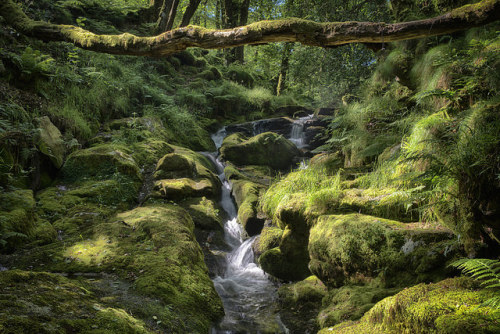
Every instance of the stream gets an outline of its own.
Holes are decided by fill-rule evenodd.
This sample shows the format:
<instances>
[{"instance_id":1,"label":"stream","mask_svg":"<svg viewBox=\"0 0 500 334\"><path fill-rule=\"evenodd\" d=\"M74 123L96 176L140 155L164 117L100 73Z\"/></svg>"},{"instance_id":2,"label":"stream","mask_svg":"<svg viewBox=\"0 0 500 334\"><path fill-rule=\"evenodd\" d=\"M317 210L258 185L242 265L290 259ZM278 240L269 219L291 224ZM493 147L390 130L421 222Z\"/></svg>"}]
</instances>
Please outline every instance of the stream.
<instances>
[{"instance_id":1,"label":"stream","mask_svg":"<svg viewBox=\"0 0 500 334\"><path fill-rule=\"evenodd\" d=\"M281 321L276 307L277 288L268 278L264 271L258 267L254 260L252 244L256 237L243 240L244 233L241 226L237 220L237 209L231 194L231 187L224 174L224 166L217 156L217 152L207 155L215 165L223 185L220 204L226 213L228 218L224 225L224 239L230 249L226 256L223 273L213 279L214 285L223 302L225 315L221 322L212 328L211 334L274 333L290 333ZM226 134L224 127L212 136L218 151Z\"/></svg>"}]
</instances>

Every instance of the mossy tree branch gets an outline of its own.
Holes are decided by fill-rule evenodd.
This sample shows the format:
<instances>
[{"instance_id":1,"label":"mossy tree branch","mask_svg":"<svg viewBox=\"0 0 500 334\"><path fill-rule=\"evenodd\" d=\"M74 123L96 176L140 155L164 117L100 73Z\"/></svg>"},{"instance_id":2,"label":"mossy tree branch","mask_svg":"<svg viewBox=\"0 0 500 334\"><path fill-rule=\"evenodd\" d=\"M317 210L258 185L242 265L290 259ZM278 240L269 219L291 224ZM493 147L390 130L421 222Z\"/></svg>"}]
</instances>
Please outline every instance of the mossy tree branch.
<instances>
[{"instance_id":1,"label":"mossy tree branch","mask_svg":"<svg viewBox=\"0 0 500 334\"><path fill-rule=\"evenodd\" d=\"M67 25L58 25L30 19L13 0L1 0L0 5L0 15L18 32L46 41L66 41L84 49L113 54L151 56L165 56L176 53L190 47L198 47L206 49L217 49L249 45L264 44L274 42L299 42L305 45L321 47L330 47L352 43L384 43L450 33L489 23L500 19L500 0L485 0L453 10L443 15L428 19L401 23L343 22L321 23L298 19L292 19L256 22L245 26L222 30L213 30L195 26L187 26L149 37L140 37L126 33L119 35L98 35L78 27Z\"/></svg>"}]
</instances>

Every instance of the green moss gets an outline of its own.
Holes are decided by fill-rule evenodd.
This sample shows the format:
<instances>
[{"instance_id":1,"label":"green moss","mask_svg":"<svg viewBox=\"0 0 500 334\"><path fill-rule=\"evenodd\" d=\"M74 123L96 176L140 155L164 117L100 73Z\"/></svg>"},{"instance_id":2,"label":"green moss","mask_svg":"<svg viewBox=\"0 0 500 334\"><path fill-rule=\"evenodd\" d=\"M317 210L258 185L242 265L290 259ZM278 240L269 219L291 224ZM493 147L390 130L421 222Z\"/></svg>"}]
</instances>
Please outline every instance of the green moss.
<instances>
[{"instance_id":1,"label":"green moss","mask_svg":"<svg viewBox=\"0 0 500 334\"><path fill-rule=\"evenodd\" d=\"M176 179L168 179L160 180L155 182L155 189L157 192L153 194L154 196L174 200L184 199L190 197L201 197L205 196L212 197L216 194L218 190L214 188L212 183L208 180L204 179L197 181L187 178L180 178Z\"/></svg>"},{"instance_id":2,"label":"green moss","mask_svg":"<svg viewBox=\"0 0 500 334\"><path fill-rule=\"evenodd\" d=\"M300 152L293 143L281 136L271 132L267 132L248 139L240 135L234 135L227 137L224 141L220 150L221 157L237 165L262 165L269 166L275 169L285 169L289 167L293 164L294 158L300 156Z\"/></svg>"},{"instance_id":3,"label":"green moss","mask_svg":"<svg viewBox=\"0 0 500 334\"><path fill-rule=\"evenodd\" d=\"M350 281L368 282L373 278L381 275L387 286L398 286L445 277L447 271L442 269L448 261L455 255L456 251L445 251L453 249L449 232L426 227L418 224L408 225L399 222L358 214L322 216L311 229L309 241L310 267L311 271L329 285L334 286L340 286Z\"/></svg>"},{"instance_id":4,"label":"green moss","mask_svg":"<svg viewBox=\"0 0 500 334\"><path fill-rule=\"evenodd\" d=\"M226 78L234 82L249 88L253 87L254 83L255 80L251 74L246 71L242 69L232 68L234 69L229 70L227 74L226 73Z\"/></svg>"},{"instance_id":5,"label":"green moss","mask_svg":"<svg viewBox=\"0 0 500 334\"><path fill-rule=\"evenodd\" d=\"M156 166L156 171L154 175L155 179L169 179L185 177L191 178L195 176L196 170L195 162L191 160L182 155L175 153L171 153L162 157L158 162Z\"/></svg>"},{"instance_id":6,"label":"green moss","mask_svg":"<svg viewBox=\"0 0 500 334\"><path fill-rule=\"evenodd\" d=\"M122 145L114 144L103 144L91 148L77 151L71 154L68 158L62 170L65 179L72 181L79 180L88 177L107 178L117 173L122 174L131 178L135 181L140 181L142 177L135 161L129 154L129 150Z\"/></svg>"},{"instance_id":7,"label":"green moss","mask_svg":"<svg viewBox=\"0 0 500 334\"><path fill-rule=\"evenodd\" d=\"M385 299L376 305L370 312L366 314L362 321L368 321L381 324L384 329L403 333L416 332L454 333L458 328L458 333L494 333L500 329L500 325L498 321L498 312L488 307L477 308L485 300L492 296L492 292L487 290L477 290L477 285L467 278L455 278L428 285L422 284L404 290L395 296Z\"/></svg>"},{"instance_id":8,"label":"green moss","mask_svg":"<svg viewBox=\"0 0 500 334\"><path fill-rule=\"evenodd\" d=\"M273 226L264 226L259 236L254 245L254 250L257 255L259 255L266 251L279 246L280 241L283 233L283 230L277 227Z\"/></svg>"},{"instance_id":9,"label":"green moss","mask_svg":"<svg viewBox=\"0 0 500 334\"><path fill-rule=\"evenodd\" d=\"M153 165L157 163L160 158L169 153L172 153L174 150L169 144L163 141L159 140L151 139L147 139L147 140L134 144L132 150L133 151L132 156L137 163L141 166L149 165Z\"/></svg>"},{"instance_id":10,"label":"green moss","mask_svg":"<svg viewBox=\"0 0 500 334\"><path fill-rule=\"evenodd\" d=\"M402 289L398 288L386 289L370 285L364 286L347 285L340 288L330 290L327 297L323 299L323 305L321 311L318 316L318 322L321 328L335 325L348 320L358 320L379 301L387 297L395 294Z\"/></svg>"},{"instance_id":11,"label":"green moss","mask_svg":"<svg viewBox=\"0 0 500 334\"><path fill-rule=\"evenodd\" d=\"M6 192L0 192L0 249L5 250L5 249L10 250L29 240L27 239L32 236L36 221L35 208L35 203L32 190L23 189Z\"/></svg>"},{"instance_id":12,"label":"green moss","mask_svg":"<svg viewBox=\"0 0 500 334\"><path fill-rule=\"evenodd\" d=\"M205 196L201 198L197 198L187 199L179 203L182 207L186 209L191 216L194 222L196 227L203 229L210 230L222 230L223 226L222 219L220 215L220 209L217 204L213 201L206 198Z\"/></svg>"},{"instance_id":13,"label":"green moss","mask_svg":"<svg viewBox=\"0 0 500 334\"><path fill-rule=\"evenodd\" d=\"M2 311L0 315L0 331L7 333L61 333L74 332L97 333L153 333L147 329L144 322L131 316L124 310L103 305L96 296L75 282L58 275L41 272L36 273L16 270L0 272L0 280L3 290L0 300Z\"/></svg>"},{"instance_id":14,"label":"green moss","mask_svg":"<svg viewBox=\"0 0 500 334\"><path fill-rule=\"evenodd\" d=\"M137 208L131 211L119 214L116 218L124 221L127 225L120 223L112 223L103 225L96 230L96 235L104 234L118 239L115 251L117 255L109 261L109 265L120 269L123 274L134 273L134 289L140 293L159 299L176 310L179 318L183 319L184 325L175 332L188 332L203 332L208 330L212 322L216 320L222 313L222 306L219 298L208 276L208 271L204 262L202 252L193 235L194 224L187 212L177 206L169 205ZM120 233L126 233L130 237L119 239Z\"/></svg>"},{"instance_id":15,"label":"green moss","mask_svg":"<svg viewBox=\"0 0 500 334\"><path fill-rule=\"evenodd\" d=\"M40 118L36 119L37 125L38 130L36 135L35 142L40 151L45 155L48 156L56 168L60 168L63 164L66 150L65 144L62 138L62 136L58 128L54 126L48 117L45 116Z\"/></svg>"},{"instance_id":16,"label":"green moss","mask_svg":"<svg viewBox=\"0 0 500 334\"><path fill-rule=\"evenodd\" d=\"M304 280L293 284L285 284L280 287L278 291L278 295L280 308L280 316L290 330L297 328L297 330L305 328L314 332L318 331L318 326L315 318L321 305L321 300L327 294L327 289L321 281L314 276L310 276Z\"/></svg>"}]
</instances>

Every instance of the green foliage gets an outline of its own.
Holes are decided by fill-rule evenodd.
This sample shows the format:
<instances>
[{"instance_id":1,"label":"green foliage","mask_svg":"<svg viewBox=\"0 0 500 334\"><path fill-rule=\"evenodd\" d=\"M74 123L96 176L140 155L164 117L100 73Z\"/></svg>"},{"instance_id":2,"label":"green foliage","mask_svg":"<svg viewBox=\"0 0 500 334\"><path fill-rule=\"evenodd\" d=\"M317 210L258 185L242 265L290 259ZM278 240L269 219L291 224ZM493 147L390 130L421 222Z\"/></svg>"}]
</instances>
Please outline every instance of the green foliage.
<instances>
[{"instance_id":1,"label":"green foliage","mask_svg":"<svg viewBox=\"0 0 500 334\"><path fill-rule=\"evenodd\" d=\"M484 259L459 259L449 265L461 270L465 274L470 276L476 280L480 281L482 286L486 289L492 289L496 291L496 295L493 297L485 301L483 305L495 308L500 309L500 260Z\"/></svg>"},{"instance_id":2,"label":"green foliage","mask_svg":"<svg viewBox=\"0 0 500 334\"><path fill-rule=\"evenodd\" d=\"M260 200L262 209L271 217L275 217L280 207L285 206L293 195L299 193L307 196L307 205L322 208L324 204L338 196L340 189L340 172L336 173L334 177L330 174L333 172L321 167L308 167L310 168L295 171L288 174L281 179L276 180L264 194Z\"/></svg>"}]
</instances>

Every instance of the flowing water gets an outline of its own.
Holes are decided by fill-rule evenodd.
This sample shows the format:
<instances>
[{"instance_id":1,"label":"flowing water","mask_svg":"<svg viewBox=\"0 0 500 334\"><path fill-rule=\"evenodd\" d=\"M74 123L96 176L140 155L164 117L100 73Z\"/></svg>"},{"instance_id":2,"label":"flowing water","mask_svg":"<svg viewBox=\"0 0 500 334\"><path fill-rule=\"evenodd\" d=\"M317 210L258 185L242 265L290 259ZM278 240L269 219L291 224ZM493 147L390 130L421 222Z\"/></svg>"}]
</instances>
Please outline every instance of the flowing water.
<instances>
[{"instance_id":1,"label":"flowing water","mask_svg":"<svg viewBox=\"0 0 500 334\"><path fill-rule=\"evenodd\" d=\"M276 309L276 287L268 278L266 274L255 264L252 246L255 236L243 241L243 231L241 226L237 221L237 210L231 195L231 187L224 174L224 166L217 158L215 153L208 155L216 166L223 185L222 190L221 205L229 218L224 225L224 234L225 240L231 250L226 257L225 269L223 274L213 279L214 285L224 304L225 315L221 322L212 328L211 334L274 333L289 333L281 321ZM226 133L222 128L212 138L218 150Z\"/></svg>"},{"instance_id":2,"label":"flowing water","mask_svg":"<svg viewBox=\"0 0 500 334\"><path fill-rule=\"evenodd\" d=\"M293 142L299 149L307 147L307 144L305 136L304 126L307 121L312 119L314 115L307 115L309 116L302 117L298 119L293 122L292 128L289 140Z\"/></svg>"}]
</instances>

